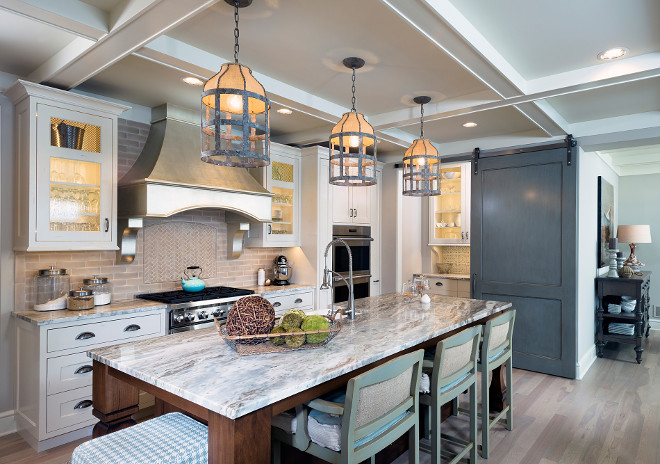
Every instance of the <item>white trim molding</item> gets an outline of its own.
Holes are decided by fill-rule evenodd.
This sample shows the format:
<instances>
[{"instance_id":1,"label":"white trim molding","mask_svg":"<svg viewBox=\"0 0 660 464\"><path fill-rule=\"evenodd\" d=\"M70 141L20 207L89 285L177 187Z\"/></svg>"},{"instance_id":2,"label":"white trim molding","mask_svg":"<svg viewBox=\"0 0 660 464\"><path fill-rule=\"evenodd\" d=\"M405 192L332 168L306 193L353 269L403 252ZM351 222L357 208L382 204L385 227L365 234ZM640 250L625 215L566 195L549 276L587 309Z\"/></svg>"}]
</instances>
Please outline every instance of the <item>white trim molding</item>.
<instances>
[{"instance_id":1,"label":"white trim molding","mask_svg":"<svg viewBox=\"0 0 660 464\"><path fill-rule=\"evenodd\" d=\"M15 418L15 410L7 410L9 411L0 412L0 437L16 432L17 430Z\"/></svg>"},{"instance_id":2,"label":"white trim molding","mask_svg":"<svg viewBox=\"0 0 660 464\"><path fill-rule=\"evenodd\" d=\"M589 348L579 361L576 366L577 376L577 380L582 380L587 372L596 360L596 348L595 344Z\"/></svg>"}]
</instances>

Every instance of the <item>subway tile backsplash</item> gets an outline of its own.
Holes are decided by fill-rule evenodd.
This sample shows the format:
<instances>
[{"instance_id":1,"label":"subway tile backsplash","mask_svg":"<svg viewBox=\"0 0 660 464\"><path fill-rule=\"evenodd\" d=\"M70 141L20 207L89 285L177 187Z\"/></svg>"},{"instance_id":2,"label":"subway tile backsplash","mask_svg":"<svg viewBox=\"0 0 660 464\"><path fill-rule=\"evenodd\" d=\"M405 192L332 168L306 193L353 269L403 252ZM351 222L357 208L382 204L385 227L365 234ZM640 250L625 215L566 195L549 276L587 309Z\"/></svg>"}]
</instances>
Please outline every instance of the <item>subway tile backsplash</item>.
<instances>
[{"instance_id":1,"label":"subway tile backsplash","mask_svg":"<svg viewBox=\"0 0 660 464\"><path fill-rule=\"evenodd\" d=\"M190 233L195 227L185 227L191 223L202 224L206 227L205 238L215 229L216 237L214 263L209 265L209 274L202 275L208 286L243 286L256 284L257 272L260 267L270 269L275 256L286 252L280 248L245 248L241 257L235 260L228 260L226 251L227 231L224 211L209 209L199 209L177 214L167 218L149 218L145 220L145 228L138 233L137 250L134 262L130 264L116 263L116 252L110 251L15 252L15 311L32 309L35 301L34 286L34 277L38 269L47 269L50 265L68 269L71 279L71 288L81 286L83 279L94 275L107 276L113 288L113 300L117 301L134 298L134 294L181 289L180 280L175 277L173 270L177 265L168 258L166 250L156 256L148 255L150 280L172 279L158 282L145 283L144 230L151 226L158 226L160 235L151 236L156 240L165 236L170 244L198 238L200 233ZM118 177L122 177L130 168L141 151L149 131L149 125L119 119L119 130ZM182 259L179 265L181 274L187 266L201 264ZM148 250L154 250L158 242L148 241ZM208 243L203 246L208 249Z\"/></svg>"}]
</instances>

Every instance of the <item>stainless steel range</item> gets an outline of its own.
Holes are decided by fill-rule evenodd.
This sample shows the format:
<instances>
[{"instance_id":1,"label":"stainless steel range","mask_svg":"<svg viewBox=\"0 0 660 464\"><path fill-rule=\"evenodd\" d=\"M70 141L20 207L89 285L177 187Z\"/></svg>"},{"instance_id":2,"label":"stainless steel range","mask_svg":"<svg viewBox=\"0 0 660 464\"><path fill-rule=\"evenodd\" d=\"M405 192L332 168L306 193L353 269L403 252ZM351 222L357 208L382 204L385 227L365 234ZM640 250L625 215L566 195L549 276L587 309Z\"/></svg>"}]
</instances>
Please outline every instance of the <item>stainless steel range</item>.
<instances>
[{"instance_id":1,"label":"stainless steel range","mask_svg":"<svg viewBox=\"0 0 660 464\"><path fill-rule=\"evenodd\" d=\"M233 303L243 296L253 294L253 290L225 287L209 287L199 292L174 291L136 295L136 298L166 303L169 311L169 322L168 333L173 333L206 328L214 325L213 316L220 321L226 320L228 312Z\"/></svg>"}]
</instances>

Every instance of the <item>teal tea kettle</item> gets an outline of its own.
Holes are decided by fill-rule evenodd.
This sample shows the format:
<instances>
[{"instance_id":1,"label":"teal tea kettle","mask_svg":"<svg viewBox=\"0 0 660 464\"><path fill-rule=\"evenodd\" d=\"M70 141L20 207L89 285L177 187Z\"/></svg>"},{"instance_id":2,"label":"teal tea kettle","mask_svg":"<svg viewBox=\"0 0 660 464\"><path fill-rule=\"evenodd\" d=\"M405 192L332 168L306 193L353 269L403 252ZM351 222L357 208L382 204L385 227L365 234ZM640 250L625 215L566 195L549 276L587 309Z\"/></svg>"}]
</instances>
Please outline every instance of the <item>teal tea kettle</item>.
<instances>
[{"instance_id":1,"label":"teal tea kettle","mask_svg":"<svg viewBox=\"0 0 660 464\"><path fill-rule=\"evenodd\" d=\"M184 276L180 278L183 290L189 292L196 292L200 291L204 289L206 284L200 277L202 272L202 268L198 266L188 266L184 272Z\"/></svg>"}]
</instances>

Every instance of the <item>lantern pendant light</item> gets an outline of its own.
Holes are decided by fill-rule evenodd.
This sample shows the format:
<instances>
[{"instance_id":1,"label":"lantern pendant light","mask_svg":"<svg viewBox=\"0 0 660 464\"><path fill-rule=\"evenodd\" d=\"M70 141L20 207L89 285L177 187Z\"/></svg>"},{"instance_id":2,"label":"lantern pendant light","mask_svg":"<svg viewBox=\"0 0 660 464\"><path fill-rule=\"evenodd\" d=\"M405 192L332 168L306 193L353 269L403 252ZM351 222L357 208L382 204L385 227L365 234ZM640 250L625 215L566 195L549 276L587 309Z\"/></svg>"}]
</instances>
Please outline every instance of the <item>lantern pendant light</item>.
<instances>
[{"instance_id":1,"label":"lantern pendant light","mask_svg":"<svg viewBox=\"0 0 660 464\"><path fill-rule=\"evenodd\" d=\"M431 98L427 96L420 96L413 99L414 102L421 105L421 133L420 138L416 139L404 154L403 165L403 194L410 196L431 196L440 194L440 169L441 163L439 153L429 140L424 138L424 130L423 125L424 119L424 112L423 105L430 102Z\"/></svg>"},{"instance_id":2,"label":"lantern pendant light","mask_svg":"<svg viewBox=\"0 0 660 464\"><path fill-rule=\"evenodd\" d=\"M253 0L224 0L234 7L235 30L234 61L223 64L218 73L204 84L201 100L201 159L207 163L235 167L254 167L265 166L270 163L269 154L270 133L269 120L270 103L263 86L253 77L251 69L238 63L239 44L238 40L239 34L238 24L239 18L238 9L250 5Z\"/></svg>"},{"instance_id":3,"label":"lantern pendant light","mask_svg":"<svg viewBox=\"0 0 660 464\"><path fill-rule=\"evenodd\" d=\"M373 128L366 120L363 114L356 112L355 83L356 69L363 67L365 62L362 58L351 57L343 60L343 65L352 70L352 108L350 112L344 113L341 119L332 129L329 141L329 149L330 167L329 180L331 184L346 186L367 186L376 184L376 138Z\"/></svg>"}]
</instances>

